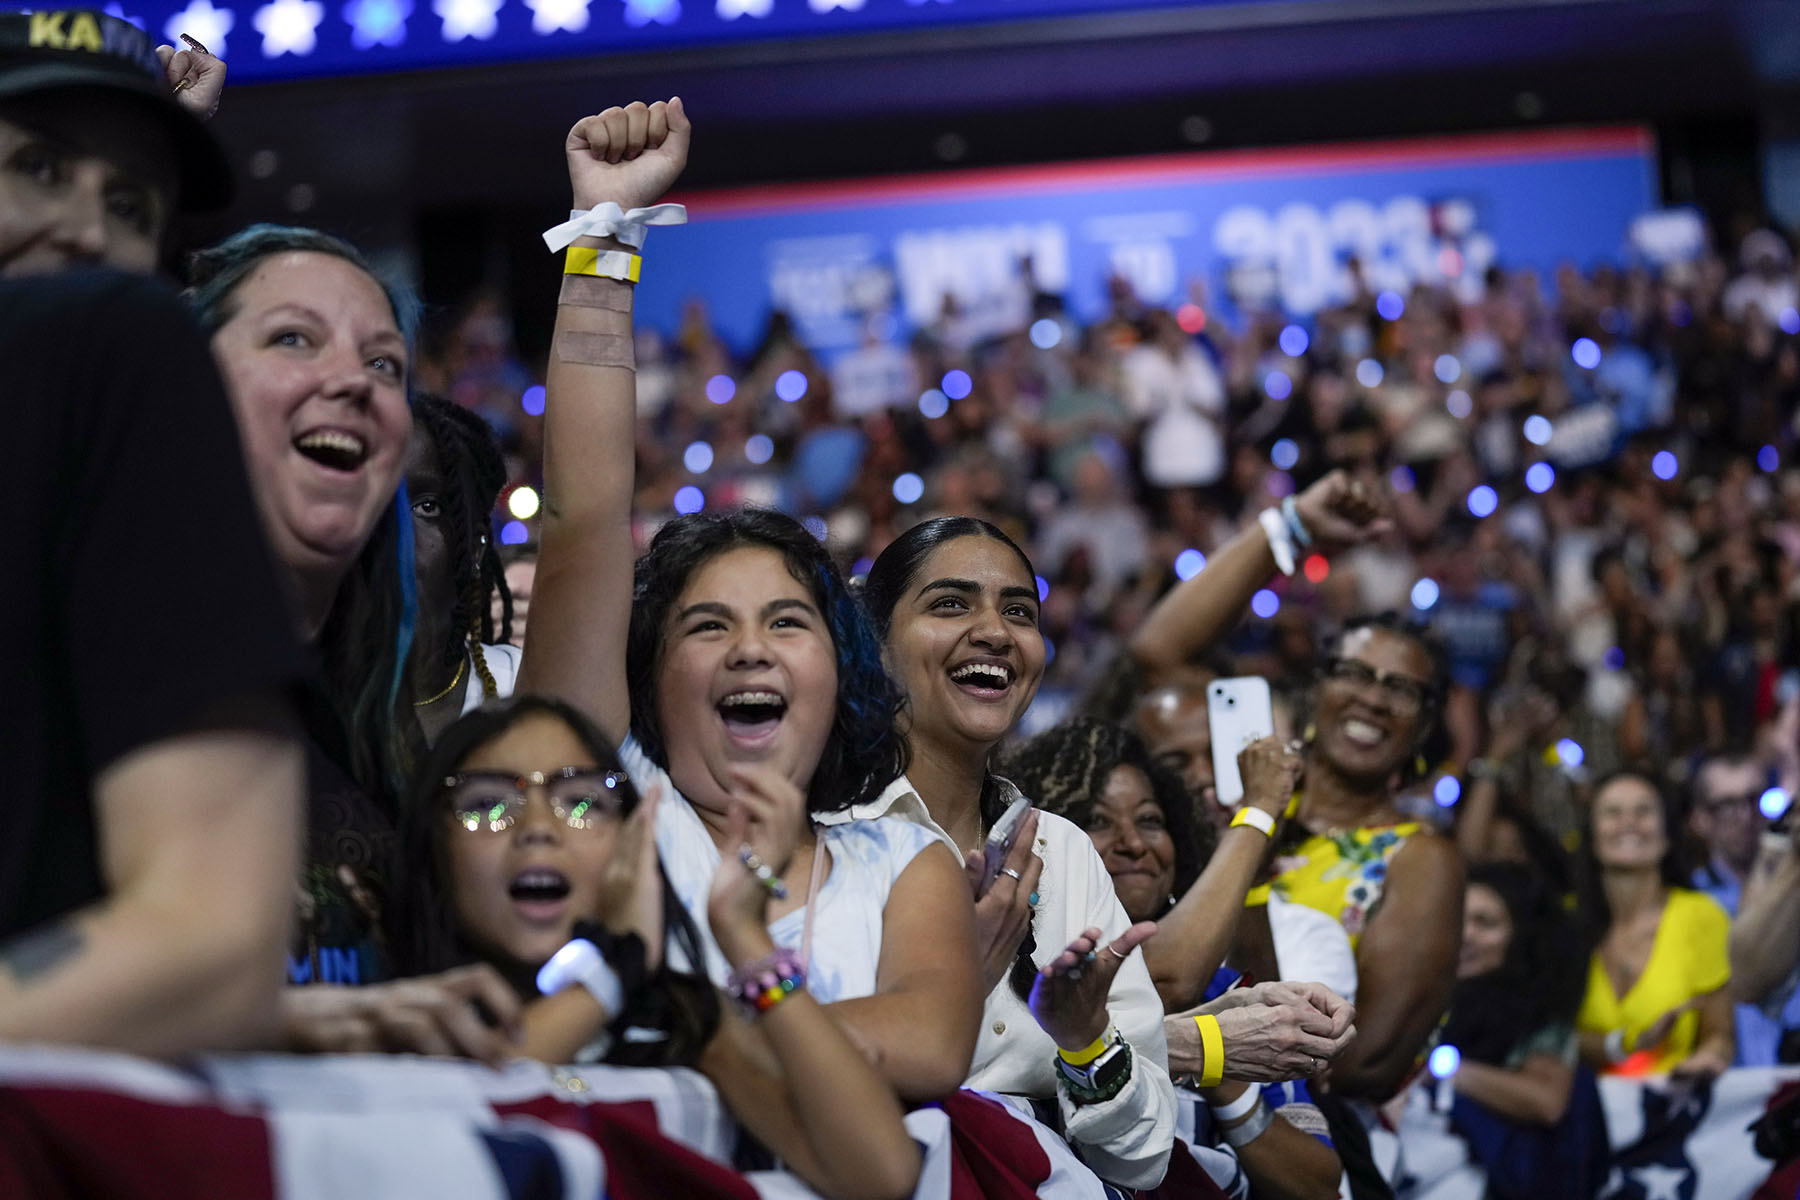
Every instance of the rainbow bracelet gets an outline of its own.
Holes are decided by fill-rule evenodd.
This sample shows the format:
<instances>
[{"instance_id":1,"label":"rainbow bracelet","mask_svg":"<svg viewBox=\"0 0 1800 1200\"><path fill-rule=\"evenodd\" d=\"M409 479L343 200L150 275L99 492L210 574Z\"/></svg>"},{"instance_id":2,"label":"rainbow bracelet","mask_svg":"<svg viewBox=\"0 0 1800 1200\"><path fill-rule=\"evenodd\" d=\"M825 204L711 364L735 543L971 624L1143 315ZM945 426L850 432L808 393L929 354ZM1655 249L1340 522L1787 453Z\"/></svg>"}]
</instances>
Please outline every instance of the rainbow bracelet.
<instances>
[{"instance_id":1,"label":"rainbow bracelet","mask_svg":"<svg viewBox=\"0 0 1800 1200\"><path fill-rule=\"evenodd\" d=\"M783 946L762 959L732 971L728 978L726 989L751 1016L766 1013L806 984L805 968L797 953Z\"/></svg>"}]
</instances>

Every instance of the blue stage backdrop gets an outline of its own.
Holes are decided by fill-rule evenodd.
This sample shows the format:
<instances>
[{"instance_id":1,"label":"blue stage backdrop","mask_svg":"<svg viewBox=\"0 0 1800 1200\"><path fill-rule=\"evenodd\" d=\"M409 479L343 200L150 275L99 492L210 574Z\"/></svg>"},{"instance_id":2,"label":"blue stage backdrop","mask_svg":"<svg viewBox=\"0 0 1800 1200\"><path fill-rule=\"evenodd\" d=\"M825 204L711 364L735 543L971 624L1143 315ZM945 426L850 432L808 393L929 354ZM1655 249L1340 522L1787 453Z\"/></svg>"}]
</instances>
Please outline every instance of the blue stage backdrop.
<instances>
[{"instance_id":1,"label":"blue stage backdrop","mask_svg":"<svg viewBox=\"0 0 1800 1200\"><path fill-rule=\"evenodd\" d=\"M620 53L646 49L923 28L1146 9L1271 2L1267 0L112 0L104 7L172 43L184 31L228 60L235 82Z\"/></svg>"},{"instance_id":2,"label":"blue stage backdrop","mask_svg":"<svg viewBox=\"0 0 1800 1200\"><path fill-rule=\"evenodd\" d=\"M806 341L829 356L858 343L872 322L888 337L935 321L953 295L966 333L1017 326L1025 298L1019 264L1028 258L1037 288L1065 295L1074 317L1089 322L1104 313L1108 276L1122 276L1146 302L1179 307L1192 299L1195 280L1218 309L1271 304L1302 318L1349 295L1353 256L1372 290L1405 294L1414 282L1451 280L1471 296L1490 264L1539 269L1625 258L1631 220L1656 206L1653 141L1641 128L1599 128L1434 138L1288 150L1194 153L1028 168L978 169L890 179L689 193L690 225L651 231L637 306L641 320L673 330L685 299L704 297L723 336L740 350L754 344L774 307L790 313Z\"/></svg>"}]
</instances>

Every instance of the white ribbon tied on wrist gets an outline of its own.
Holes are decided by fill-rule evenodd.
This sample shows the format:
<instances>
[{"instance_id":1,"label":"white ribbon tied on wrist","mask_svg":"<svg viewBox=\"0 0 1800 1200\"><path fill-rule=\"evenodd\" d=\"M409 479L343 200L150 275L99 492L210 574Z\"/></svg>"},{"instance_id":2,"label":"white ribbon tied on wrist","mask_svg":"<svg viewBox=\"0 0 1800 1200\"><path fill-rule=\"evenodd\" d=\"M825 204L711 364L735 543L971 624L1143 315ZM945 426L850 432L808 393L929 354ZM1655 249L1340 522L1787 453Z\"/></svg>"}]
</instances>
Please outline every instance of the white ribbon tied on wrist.
<instances>
[{"instance_id":1,"label":"white ribbon tied on wrist","mask_svg":"<svg viewBox=\"0 0 1800 1200\"><path fill-rule=\"evenodd\" d=\"M578 238L611 236L636 250L643 246L648 227L685 224L688 216L684 205L667 203L625 211L616 202L606 201L591 210L572 210L569 220L544 232L543 239L550 251L557 252L567 248Z\"/></svg>"}]
</instances>

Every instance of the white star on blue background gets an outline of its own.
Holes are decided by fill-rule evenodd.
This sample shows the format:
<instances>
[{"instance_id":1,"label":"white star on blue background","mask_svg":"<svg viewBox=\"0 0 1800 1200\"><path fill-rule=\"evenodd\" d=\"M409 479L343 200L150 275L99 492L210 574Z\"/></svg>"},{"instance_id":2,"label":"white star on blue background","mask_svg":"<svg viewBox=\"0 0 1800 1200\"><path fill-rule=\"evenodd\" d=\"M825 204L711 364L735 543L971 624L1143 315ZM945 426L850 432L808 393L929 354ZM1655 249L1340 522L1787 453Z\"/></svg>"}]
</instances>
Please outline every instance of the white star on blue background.
<instances>
[{"instance_id":1,"label":"white star on blue background","mask_svg":"<svg viewBox=\"0 0 1800 1200\"><path fill-rule=\"evenodd\" d=\"M537 34L546 35L558 32L582 32L589 24L589 0L524 0L534 13L532 28Z\"/></svg>"},{"instance_id":2,"label":"white star on blue background","mask_svg":"<svg viewBox=\"0 0 1800 1200\"><path fill-rule=\"evenodd\" d=\"M226 37L235 24L235 14L229 8L215 8L209 0L191 0L186 8L173 14L164 26L164 33L170 44L181 46L180 36L184 33L201 43L213 56L223 59L227 54Z\"/></svg>"},{"instance_id":3,"label":"white star on blue background","mask_svg":"<svg viewBox=\"0 0 1800 1200\"><path fill-rule=\"evenodd\" d=\"M318 0L273 0L256 11L253 21L254 26L263 36L262 54L269 59L288 53L298 56L310 54L317 46L316 28L325 16L324 5Z\"/></svg>"},{"instance_id":4,"label":"white star on blue background","mask_svg":"<svg viewBox=\"0 0 1800 1200\"><path fill-rule=\"evenodd\" d=\"M624 0L625 6L624 20L632 27L642 27L650 23L673 24L681 15L680 0Z\"/></svg>"},{"instance_id":5,"label":"white star on blue background","mask_svg":"<svg viewBox=\"0 0 1800 1200\"><path fill-rule=\"evenodd\" d=\"M504 0L434 0L433 10L442 20L442 37L445 42L455 42L467 38L482 40L491 39L498 30L497 13L504 4Z\"/></svg>"},{"instance_id":6,"label":"white star on blue background","mask_svg":"<svg viewBox=\"0 0 1800 1200\"><path fill-rule=\"evenodd\" d=\"M342 8L343 19L352 26L351 41L358 49L368 49L378 45L396 47L404 44L406 33L406 21L412 14L414 7L412 0L351 0Z\"/></svg>"}]
</instances>

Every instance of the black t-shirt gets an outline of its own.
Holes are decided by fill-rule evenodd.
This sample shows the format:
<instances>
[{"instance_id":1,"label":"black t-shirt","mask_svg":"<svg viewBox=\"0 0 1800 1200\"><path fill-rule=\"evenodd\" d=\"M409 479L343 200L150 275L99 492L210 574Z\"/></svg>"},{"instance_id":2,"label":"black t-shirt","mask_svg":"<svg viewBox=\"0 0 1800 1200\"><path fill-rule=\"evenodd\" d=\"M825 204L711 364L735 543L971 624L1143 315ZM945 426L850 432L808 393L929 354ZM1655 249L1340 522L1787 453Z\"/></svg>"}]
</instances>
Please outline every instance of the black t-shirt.
<instances>
[{"instance_id":1,"label":"black t-shirt","mask_svg":"<svg viewBox=\"0 0 1800 1200\"><path fill-rule=\"evenodd\" d=\"M7 692L0 721L0 794L6 801L5 831L0 836L0 939L81 907L103 896L93 804L95 780L106 766L138 747L227 718L232 699L291 687L309 670L260 530L234 421L204 338L169 288L153 280L102 271L0 283L0 400L11 452L0 474L0 511L9 521L8 561L0 583L0 677Z\"/></svg>"}]
</instances>

